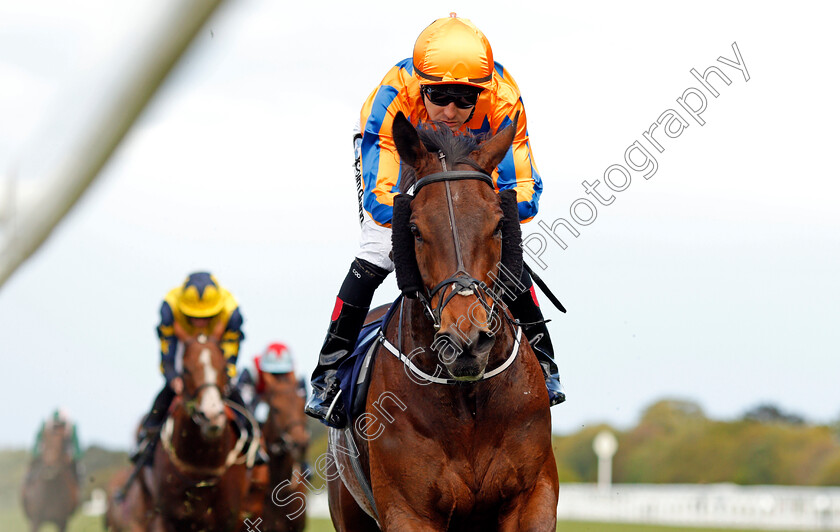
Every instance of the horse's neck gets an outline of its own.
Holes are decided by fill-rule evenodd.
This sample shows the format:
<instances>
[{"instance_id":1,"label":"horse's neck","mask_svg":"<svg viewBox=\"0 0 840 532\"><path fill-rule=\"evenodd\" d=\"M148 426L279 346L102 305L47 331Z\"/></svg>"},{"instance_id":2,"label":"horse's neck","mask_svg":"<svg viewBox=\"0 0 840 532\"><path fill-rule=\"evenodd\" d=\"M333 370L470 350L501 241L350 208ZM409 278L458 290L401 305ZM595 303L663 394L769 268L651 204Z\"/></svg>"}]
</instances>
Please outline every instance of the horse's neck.
<instances>
[{"instance_id":1,"label":"horse's neck","mask_svg":"<svg viewBox=\"0 0 840 532\"><path fill-rule=\"evenodd\" d=\"M476 383L454 384L449 385L432 383L417 384L421 377L406 378L407 368L402 367L397 371L393 371L386 386L389 391L404 390L403 396L433 404L449 413L443 421L460 424L474 420L479 410L486 412L488 408L487 400L498 400L501 394L490 393L491 389L508 379L516 379L522 370L516 366L521 361L517 360L500 375L490 380ZM426 373L444 378L449 377L436 351L431 348L435 332L431 322L425 315L422 303L417 300L405 300L400 328L400 314L398 309L388 329L388 338L404 354L410 357L413 364ZM489 356L486 371L490 371L498 367L510 356L514 337L509 324L503 323L496 335L496 341ZM395 361L398 365L403 366L401 362ZM411 355L417 351L416 357Z\"/></svg>"},{"instance_id":2,"label":"horse's neck","mask_svg":"<svg viewBox=\"0 0 840 532\"><path fill-rule=\"evenodd\" d=\"M233 447L235 443L232 426L228 420L222 434L218 439L210 442L205 441L202 435L200 426L192 420L183 408L178 408L174 414L172 437L172 446L177 456L185 462L198 466L217 466L224 463L229 452Z\"/></svg>"},{"instance_id":3,"label":"horse's neck","mask_svg":"<svg viewBox=\"0 0 840 532\"><path fill-rule=\"evenodd\" d=\"M372 385L374 392L372 397L369 393L368 402L379 394L374 405L378 417L384 409L389 411L394 430L409 433L459 435L436 440L449 456L459 456L466 452L475 455L505 439L517 440L526 426L538 421L547 409L532 391L535 386L543 386L539 366L527 347L502 372L488 379L473 383L455 384L424 383L398 360L384 351L380 351L374 369L380 376ZM434 329L423 313L422 303L409 300L403 310L402 339L397 339L399 310L387 331L388 339L396 345L401 341L400 350L425 372L434 375L438 364L437 355L429 347L434 335ZM515 330L504 317L503 322L496 334L496 340L488 360L486 371L497 369L511 357L515 341ZM411 358L411 353L419 348L423 353ZM441 377L449 377L441 362ZM464 441L470 442L467 452L464 448ZM523 347L527 344L523 336L521 340Z\"/></svg>"},{"instance_id":4,"label":"horse's neck","mask_svg":"<svg viewBox=\"0 0 840 532\"><path fill-rule=\"evenodd\" d=\"M290 453L287 452L280 456L276 455L270 455L269 466L269 471L270 481L272 486L276 485L292 477L293 470L295 463Z\"/></svg>"},{"instance_id":5,"label":"horse's neck","mask_svg":"<svg viewBox=\"0 0 840 532\"><path fill-rule=\"evenodd\" d=\"M269 469L272 485L276 484L290 478L292 474L295 461L290 451L286 450L281 454L276 454L270 453ZM295 424L298 420L283 420L282 427L275 425L272 420L272 414L270 411L266 426L264 426L264 436L268 445L278 440L282 433L283 427L290 427ZM288 402L290 408L294 402ZM304 409L300 407L301 413Z\"/></svg>"},{"instance_id":6,"label":"horse's neck","mask_svg":"<svg viewBox=\"0 0 840 532\"><path fill-rule=\"evenodd\" d=\"M63 446L60 442L50 442L50 445L46 446L41 456L40 460L44 466L53 467L61 467L68 461L64 460L64 455L65 457Z\"/></svg>"}]
</instances>

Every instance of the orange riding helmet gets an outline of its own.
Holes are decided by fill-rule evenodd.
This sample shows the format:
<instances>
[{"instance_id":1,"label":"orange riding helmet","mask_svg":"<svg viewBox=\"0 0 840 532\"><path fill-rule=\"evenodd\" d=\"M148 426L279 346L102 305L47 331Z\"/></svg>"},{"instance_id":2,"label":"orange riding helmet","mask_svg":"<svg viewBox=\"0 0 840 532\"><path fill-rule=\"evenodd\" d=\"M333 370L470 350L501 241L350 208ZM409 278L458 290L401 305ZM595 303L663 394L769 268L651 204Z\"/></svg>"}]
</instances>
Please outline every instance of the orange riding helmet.
<instances>
[{"instance_id":1,"label":"orange riding helmet","mask_svg":"<svg viewBox=\"0 0 840 532\"><path fill-rule=\"evenodd\" d=\"M484 89L490 87L494 68L493 54L489 42L482 32L468 19L459 18L453 13L447 18L438 19L421 32L414 46L413 57L414 74L422 85L449 84L464 84Z\"/></svg>"}]
</instances>

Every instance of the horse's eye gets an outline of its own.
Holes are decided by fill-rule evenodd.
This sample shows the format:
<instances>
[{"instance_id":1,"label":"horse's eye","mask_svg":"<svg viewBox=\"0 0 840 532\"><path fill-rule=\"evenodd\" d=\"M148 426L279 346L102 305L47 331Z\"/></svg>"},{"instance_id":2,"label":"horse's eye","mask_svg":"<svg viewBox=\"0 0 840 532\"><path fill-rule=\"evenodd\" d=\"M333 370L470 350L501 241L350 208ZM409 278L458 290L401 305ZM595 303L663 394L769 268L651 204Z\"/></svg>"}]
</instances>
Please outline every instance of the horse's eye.
<instances>
[{"instance_id":1,"label":"horse's eye","mask_svg":"<svg viewBox=\"0 0 840 532\"><path fill-rule=\"evenodd\" d=\"M502 234L503 224L503 220L500 220L496 227L494 231L494 236L499 236Z\"/></svg>"},{"instance_id":2,"label":"horse's eye","mask_svg":"<svg viewBox=\"0 0 840 532\"><path fill-rule=\"evenodd\" d=\"M422 237L420 232L418 228L415 224L411 223L409 226L410 231L417 241L422 241Z\"/></svg>"}]
</instances>

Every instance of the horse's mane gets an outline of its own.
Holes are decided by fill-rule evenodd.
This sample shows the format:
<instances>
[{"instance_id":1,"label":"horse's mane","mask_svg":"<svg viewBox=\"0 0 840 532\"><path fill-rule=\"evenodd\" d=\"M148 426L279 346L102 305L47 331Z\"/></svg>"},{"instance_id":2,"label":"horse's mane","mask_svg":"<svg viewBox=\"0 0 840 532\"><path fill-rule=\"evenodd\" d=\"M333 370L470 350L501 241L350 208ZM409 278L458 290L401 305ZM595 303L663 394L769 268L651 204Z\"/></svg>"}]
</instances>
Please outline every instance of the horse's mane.
<instances>
[{"instance_id":1,"label":"horse's mane","mask_svg":"<svg viewBox=\"0 0 840 532\"><path fill-rule=\"evenodd\" d=\"M481 172L484 172L470 156L485 139L485 135L477 136L467 133L453 132L445 123L435 122L431 123L421 123L418 127L418 133L427 151L436 153L440 152L444 154L447 166L450 170L456 164L466 164ZM404 163L401 170L400 191L404 194L417 180L415 169Z\"/></svg>"}]
</instances>

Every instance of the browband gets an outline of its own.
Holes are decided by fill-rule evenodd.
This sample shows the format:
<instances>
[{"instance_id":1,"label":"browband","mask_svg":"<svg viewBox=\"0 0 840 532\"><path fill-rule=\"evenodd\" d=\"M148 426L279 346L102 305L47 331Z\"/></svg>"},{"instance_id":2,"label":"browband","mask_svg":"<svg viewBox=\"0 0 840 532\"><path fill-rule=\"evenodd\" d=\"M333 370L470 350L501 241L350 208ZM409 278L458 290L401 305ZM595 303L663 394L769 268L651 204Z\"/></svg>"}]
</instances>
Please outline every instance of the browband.
<instances>
[{"instance_id":1,"label":"browband","mask_svg":"<svg viewBox=\"0 0 840 532\"><path fill-rule=\"evenodd\" d=\"M414 195L424 186L437 182L464 180L478 180L484 182L494 189L495 187L492 179L487 173L470 170L461 170L459 171L447 171L434 173L426 176L418 180L415 184L410 187L409 194Z\"/></svg>"}]
</instances>

